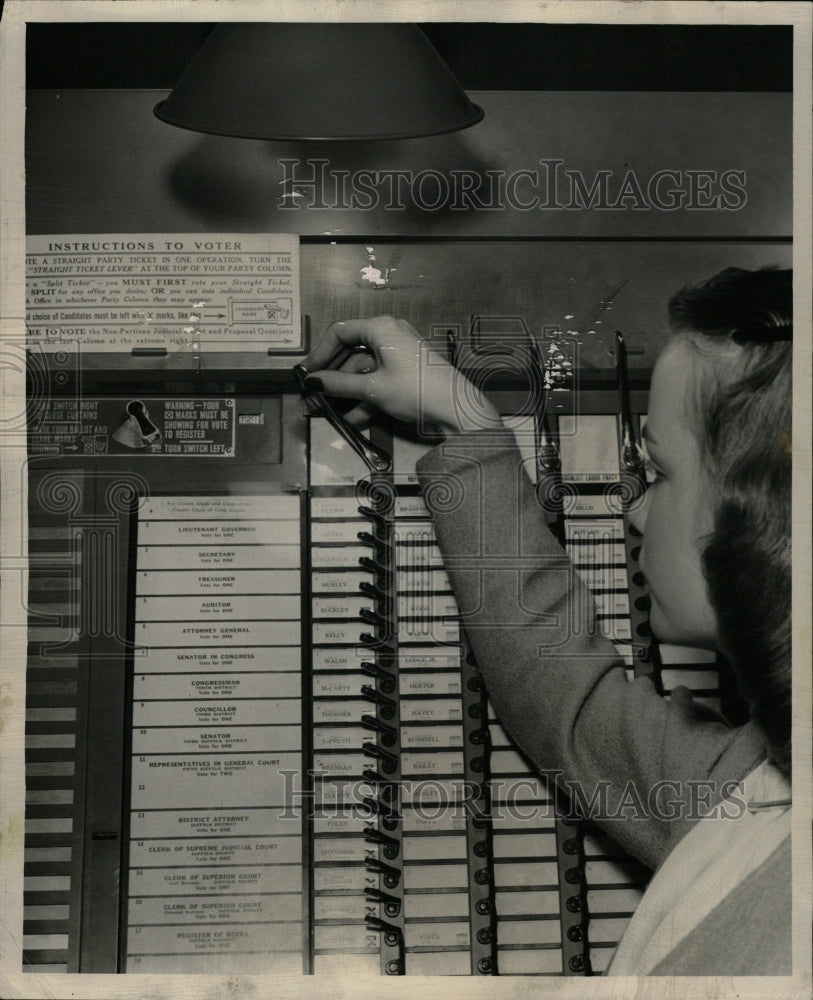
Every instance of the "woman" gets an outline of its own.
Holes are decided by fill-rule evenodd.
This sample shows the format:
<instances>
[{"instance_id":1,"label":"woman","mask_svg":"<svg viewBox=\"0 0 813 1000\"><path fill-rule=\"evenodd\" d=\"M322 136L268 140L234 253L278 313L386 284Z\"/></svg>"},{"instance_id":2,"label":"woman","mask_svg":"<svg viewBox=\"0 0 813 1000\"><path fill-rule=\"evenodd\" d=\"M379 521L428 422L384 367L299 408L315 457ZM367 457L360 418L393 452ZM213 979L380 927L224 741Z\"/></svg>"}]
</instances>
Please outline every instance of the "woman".
<instances>
[{"instance_id":1,"label":"woman","mask_svg":"<svg viewBox=\"0 0 813 1000\"><path fill-rule=\"evenodd\" d=\"M737 730L678 688L667 702L645 677L629 684L612 644L580 618L579 608L593 605L547 528L513 440L490 402L438 355L428 355L417 333L404 321L382 318L333 324L306 361L317 389L362 401L348 417L358 422L377 407L402 420L436 424L447 439L421 459L417 468L423 486L444 477L454 481L461 500L459 509L432 512L465 629L501 721L532 761L593 808L594 816L622 846L656 871L611 963L609 975L775 975L791 974L790 786L790 483L792 272L728 269L697 288L680 291L669 304L675 335L654 367L646 432L652 476L645 500L631 519L643 536L641 560L652 598L652 630L663 641L718 649L729 659L752 718ZM367 360L355 356L335 370L327 367L350 348L365 347Z\"/></svg>"}]
</instances>

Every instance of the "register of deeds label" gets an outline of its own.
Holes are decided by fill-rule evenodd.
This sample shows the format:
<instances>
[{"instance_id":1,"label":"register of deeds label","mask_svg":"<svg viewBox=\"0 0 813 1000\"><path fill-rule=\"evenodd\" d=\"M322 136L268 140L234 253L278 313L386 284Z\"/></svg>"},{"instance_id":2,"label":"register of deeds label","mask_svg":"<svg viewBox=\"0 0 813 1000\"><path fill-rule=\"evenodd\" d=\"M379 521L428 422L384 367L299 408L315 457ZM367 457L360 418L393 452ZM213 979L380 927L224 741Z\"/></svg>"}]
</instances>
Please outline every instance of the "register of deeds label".
<instances>
[{"instance_id":1,"label":"register of deeds label","mask_svg":"<svg viewBox=\"0 0 813 1000\"><path fill-rule=\"evenodd\" d=\"M132 791L131 804L133 809L182 808L199 808L202 802L221 807L238 808L247 804L269 807L291 805L294 778L301 770L301 757L300 753L264 754L247 753L187 755L134 756L132 760Z\"/></svg>"},{"instance_id":2,"label":"register of deeds label","mask_svg":"<svg viewBox=\"0 0 813 1000\"><path fill-rule=\"evenodd\" d=\"M30 235L27 240L26 293L28 344L48 351L129 352L140 349L162 349L170 353L200 351L301 353L304 349L300 317L298 236L287 234L132 234Z\"/></svg>"},{"instance_id":3,"label":"register of deeds label","mask_svg":"<svg viewBox=\"0 0 813 1000\"><path fill-rule=\"evenodd\" d=\"M128 954L166 954L207 952L217 954L244 951L290 951L301 945L302 929L300 922L276 924L272 927L261 925L250 925L228 928L166 927L160 926L131 928L128 934Z\"/></svg>"}]
</instances>

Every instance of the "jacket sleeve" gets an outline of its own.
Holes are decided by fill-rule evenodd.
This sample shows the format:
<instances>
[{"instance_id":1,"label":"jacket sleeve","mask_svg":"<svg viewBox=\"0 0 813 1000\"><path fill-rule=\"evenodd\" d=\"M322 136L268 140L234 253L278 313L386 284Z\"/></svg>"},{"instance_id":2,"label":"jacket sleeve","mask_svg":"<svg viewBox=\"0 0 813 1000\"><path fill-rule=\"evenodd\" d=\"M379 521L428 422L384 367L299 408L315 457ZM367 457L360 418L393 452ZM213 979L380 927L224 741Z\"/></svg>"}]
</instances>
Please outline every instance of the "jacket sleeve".
<instances>
[{"instance_id":1,"label":"jacket sleeve","mask_svg":"<svg viewBox=\"0 0 813 1000\"><path fill-rule=\"evenodd\" d=\"M705 806L725 795L724 780L741 780L765 752L752 726L734 731L717 714L694 702L686 689L677 689L669 700L660 697L647 677L630 682L613 645L597 630L593 599L550 532L510 431L455 435L419 459L418 474L459 607L461 619L498 716L515 741L540 770L546 771L624 848L652 868L658 865Z\"/></svg>"}]
</instances>

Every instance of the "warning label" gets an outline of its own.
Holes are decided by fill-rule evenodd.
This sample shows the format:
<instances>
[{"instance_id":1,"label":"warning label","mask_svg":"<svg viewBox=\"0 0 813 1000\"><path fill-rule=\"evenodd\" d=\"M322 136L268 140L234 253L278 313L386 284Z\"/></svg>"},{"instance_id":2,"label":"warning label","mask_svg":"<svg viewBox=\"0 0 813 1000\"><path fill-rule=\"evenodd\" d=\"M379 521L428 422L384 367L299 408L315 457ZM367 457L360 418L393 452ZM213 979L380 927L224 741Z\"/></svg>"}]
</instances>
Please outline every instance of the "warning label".
<instances>
[{"instance_id":1,"label":"warning label","mask_svg":"<svg viewBox=\"0 0 813 1000\"><path fill-rule=\"evenodd\" d=\"M43 405L36 420L29 423L28 450L30 455L147 455L181 457L233 457L235 453L235 428L234 399L143 399L119 397L118 398L50 399Z\"/></svg>"}]
</instances>

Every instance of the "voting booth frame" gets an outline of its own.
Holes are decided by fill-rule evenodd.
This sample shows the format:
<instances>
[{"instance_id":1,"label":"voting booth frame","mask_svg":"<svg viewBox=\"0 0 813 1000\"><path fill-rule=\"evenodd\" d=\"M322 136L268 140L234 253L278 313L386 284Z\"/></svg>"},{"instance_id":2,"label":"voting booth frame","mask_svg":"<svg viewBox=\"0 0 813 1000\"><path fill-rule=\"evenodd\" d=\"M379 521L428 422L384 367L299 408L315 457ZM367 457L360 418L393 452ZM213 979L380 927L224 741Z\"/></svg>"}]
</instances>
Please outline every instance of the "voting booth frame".
<instances>
[{"instance_id":1,"label":"voting booth frame","mask_svg":"<svg viewBox=\"0 0 813 1000\"><path fill-rule=\"evenodd\" d=\"M415 473L415 459L433 443L399 437L384 421L371 429L370 440L393 459L391 469L373 472L321 413L306 406L287 370L200 378L101 375L81 385L81 398L139 400L148 413L152 400L226 398L234 403L234 454L168 457L145 449L95 455L41 447L29 458L29 624L24 962L30 972L173 972L333 974L375 969L383 975L588 975L604 969L650 874L591 825L572 819L499 724L470 653ZM600 625L615 642L631 676L650 672L665 694L680 682L718 706L722 673L698 651L658 650L648 631L646 599L622 499L609 504L607 485L619 480L618 393L612 373L604 372L551 394L544 422L527 408L527 385L490 386L536 481L559 477L548 519L596 597ZM79 398L77 378L46 373L53 398ZM636 430L646 411L645 372L630 393Z\"/></svg>"}]
</instances>

